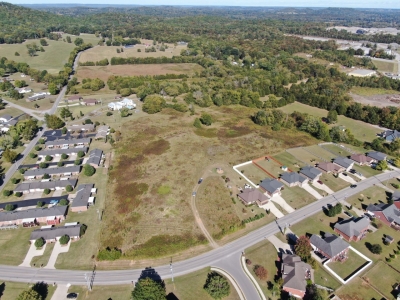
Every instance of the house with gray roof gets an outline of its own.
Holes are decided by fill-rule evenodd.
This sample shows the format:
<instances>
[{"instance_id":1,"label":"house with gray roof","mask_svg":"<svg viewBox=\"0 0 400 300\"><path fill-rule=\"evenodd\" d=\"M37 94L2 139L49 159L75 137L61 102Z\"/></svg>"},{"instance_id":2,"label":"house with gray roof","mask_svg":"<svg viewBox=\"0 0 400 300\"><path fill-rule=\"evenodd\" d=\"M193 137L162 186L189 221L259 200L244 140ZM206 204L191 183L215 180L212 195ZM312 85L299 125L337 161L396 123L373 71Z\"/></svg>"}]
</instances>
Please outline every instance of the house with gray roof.
<instances>
[{"instance_id":1,"label":"house with gray roof","mask_svg":"<svg viewBox=\"0 0 400 300\"><path fill-rule=\"evenodd\" d=\"M396 139L399 138L400 138L400 132L396 130L387 130L383 132L382 131L381 136L386 139L384 140L387 142L391 142Z\"/></svg>"},{"instance_id":2,"label":"house with gray roof","mask_svg":"<svg viewBox=\"0 0 400 300\"><path fill-rule=\"evenodd\" d=\"M57 157L63 155L61 154L73 155L77 155L79 151L83 151L86 154L88 150L88 147L82 147L80 148L68 148L66 149L58 148L50 150L42 150L38 152L38 156L44 158L42 157L46 157L48 155L53 157Z\"/></svg>"},{"instance_id":3,"label":"house with gray roof","mask_svg":"<svg viewBox=\"0 0 400 300\"><path fill-rule=\"evenodd\" d=\"M365 165L369 166L372 163L373 159L363 154L352 154L350 157L351 160L355 161L358 165L363 166L361 165Z\"/></svg>"},{"instance_id":4,"label":"house with gray roof","mask_svg":"<svg viewBox=\"0 0 400 300\"><path fill-rule=\"evenodd\" d=\"M348 242L354 241L358 241L365 237L366 234L368 230L369 224L370 226L370 221L368 218L364 217L359 217L361 218L353 219L353 218L341 221L336 223L334 227L334 231L337 233Z\"/></svg>"},{"instance_id":5,"label":"house with gray roof","mask_svg":"<svg viewBox=\"0 0 400 300\"><path fill-rule=\"evenodd\" d=\"M102 125L97 127L97 131L96 135L94 139L96 140L101 139L106 139L109 128L110 127L106 125Z\"/></svg>"},{"instance_id":6,"label":"house with gray roof","mask_svg":"<svg viewBox=\"0 0 400 300\"><path fill-rule=\"evenodd\" d=\"M49 149L54 148L72 147L79 146L89 146L91 139L89 138L83 138L79 139L62 140L46 141L45 143L45 147Z\"/></svg>"},{"instance_id":7,"label":"house with gray roof","mask_svg":"<svg viewBox=\"0 0 400 300\"><path fill-rule=\"evenodd\" d=\"M84 124L82 125L76 124L68 126L67 125L67 130L71 132L91 132L95 130L95 128L94 124Z\"/></svg>"},{"instance_id":8,"label":"house with gray roof","mask_svg":"<svg viewBox=\"0 0 400 300\"><path fill-rule=\"evenodd\" d=\"M9 225L21 225L24 227L30 227L40 225L38 224L54 225L58 224L65 220L67 213L67 206L53 206L49 208L36 208L24 210L4 211L0 213L0 226Z\"/></svg>"},{"instance_id":9,"label":"house with gray roof","mask_svg":"<svg viewBox=\"0 0 400 300\"><path fill-rule=\"evenodd\" d=\"M367 155L369 157L373 159L373 162L377 163L378 162L384 160L386 160L387 156L387 155L381 152L373 151L372 152L368 152Z\"/></svg>"},{"instance_id":10,"label":"house with gray roof","mask_svg":"<svg viewBox=\"0 0 400 300\"><path fill-rule=\"evenodd\" d=\"M343 172L346 169L343 167L338 165L331 162L320 162L319 164L318 162L317 168L329 174L330 173L334 173L334 174Z\"/></svg>"},{"instance_id":11,"label":"house with gray roof","mask_svg":"<svg viewBox=\"0 0 400 300\"><path fill-rule=\"evenodd\" d=\"M309 179L310 181L315 182L319 180L321 175L322 175L322 171L314 167L309 166L305 166L307 167L303 167L300 171L300 174L303 175Z\"/></svg>"},{"instance_id":12,"label":"house with gray roof","mask_svg":"<svg viewBox=\"0 0 400 300\"><path fill-rule=\"evenodd\" d=\"M260 182L260 188L268 194L269 196L280 195L283 187L284 185L279 181L280 180L267 178Z\"/></svg>"},{"instance_id":13,"label":"house with gray roof","mask_svg":"<svg viewBox=\"0 0 400 300\"><path fill-rule=\"evenodd\" d=\"M55 227L38 229L33 231L32 232L30 236L30 243L34 243L37 239L42 238L48 243L50 243L58 241L62 236L67 235L69 236L71 240L76 240L80 238L81 234L81 224L77 224L77 225Z\"/></svg>"},{"instance_id":14,"label":"house with gray roof","mask_svg":"<svg viewBox=\"0 0 400 300\"><path fill-rule=\"evenodd\" d=\"M77 187L77 192L75 197L72 202L71 207L71 211L74 212L78 212L87 211L88 207L90 204L94 204L94 197L92 197L92 190L94 186L94 184L82 184Z\"/></svg>"},{"instance_id":15,"label":"house with gray roof","mask_svg":"<svg viewBox=\"0 0 400 300\"><path fill-rule=\"evenodd\" d=\"M44 174L48 174L52 177L57 176L64 177L68 177L80 174L81 166L71 166L69 167L59 167L53 168L37 169L33 169L25 171L24 175L24 179L27 180L41 179L44 175Z\"/></svg>"},{"instance_id":16,"label":"house with gray roof","mask_svg":"<svg viewBox=\"0 0 400 300\"><path fill-rule=\"evenodd\" d=\"M366 209L367 212L372 215L379 219L384 223L387 225L399 230L400 228L400 212L399 208L397 208L395 204L389 204L381 203L376 205L374 204L369 205Z\"/></svg>"},{"instance_id":17,"label":"house with gray roof","mask_svg":"<svg viewBox=\"0 0 400 300\"><path fill-rule=\"evenodd\" d=\"M3 123L9 122L13 117L12 116L8 114L3 114L5 115L0 116L0 122Z\"/></svg>"},{"instance_id":18,"label":"house with gray roof","mask_svg":"<svg viewBox=\"0 0 400 300\"><path fill-rule=\"evenodd\" d=\"M300 257L296 255L286 254L282 254L281 267L281 271L283 282L282 289L291 295L299 298L303 298L306 292L307 280L314 281L313 271L310 265L302 261Z\"/></svg>"},{"instance_id":19,"label":"house with gray roof","mask_svg":"<svg viewBox=\"0 0 400 300\"><path fill-rule=\"evenodd\" d=\"M72 185L72 188L75 188L77 181L76 179L69 179L67 180L63 180L49 181L49 180L37 182L23 182L17 185L15 189L14 188L14 192L22 192L23 194L27 194L33 192L40 191L44 191L45 189L56 190L65 190L68 185Z\"/></svg>"},{"instance_id":20,"label":"house with gray roof","mask_svg":"<svg viewBox=\"0 0 400 300\"><path fill-rule=\"evenodd\" d=\"M98 168L102 159L103 155L103 151L99 149L94 149L90 151L88 161L87 159L86 164L88 164L94 167L94 168Z\"/></svg>"},{"instance_id":21,"label":"house with gray roof","mask_svg":"<svg viewBox=\"0 0 400 300\"><path fill-rule=\"evenodd\" d=\"M318 252L327 258L331 261L343 261L347 259L347 253L350 245L338 236L326 232L324 238L313 234L310 239L311 245L314 251Z\"/></svg>"},{"instance_id":22,"label":"house with gray roof","mask_svg":"<svg viewBox=\"0 0 400 300\"><path fill-rule=\"evenodd\" d=\"M255 188L245 188L243 192L237 195L242 202L246 205L255 204L255 203L259 205L260 206L268 203L269 199L269 198L257 189Z\"/></svg>"},{"instance_id":23,"label":"house with gray roof","mask_svg":"<svg viewBox=\"0 0 400 300\"><path fill-rule=\"evenodd\" d=\"M290 187L296 186L300 186L300 187L307 183L308 179L298 173L292 172L286 172L282 174L280 178L282 182L283 182Z\"/></svg>"},{"instance_id":24,"label":"house with gray roof","mask_svg":"<svg viewBox=\"0 0 400 300\"><path fill-rule=\"evenodd\" d=\"M348 171L353 168L354 162L353 160L343 157L337 157L332 161L336 164L344 168L345 168L346 171Z\"/></svg>"}]
</instances>

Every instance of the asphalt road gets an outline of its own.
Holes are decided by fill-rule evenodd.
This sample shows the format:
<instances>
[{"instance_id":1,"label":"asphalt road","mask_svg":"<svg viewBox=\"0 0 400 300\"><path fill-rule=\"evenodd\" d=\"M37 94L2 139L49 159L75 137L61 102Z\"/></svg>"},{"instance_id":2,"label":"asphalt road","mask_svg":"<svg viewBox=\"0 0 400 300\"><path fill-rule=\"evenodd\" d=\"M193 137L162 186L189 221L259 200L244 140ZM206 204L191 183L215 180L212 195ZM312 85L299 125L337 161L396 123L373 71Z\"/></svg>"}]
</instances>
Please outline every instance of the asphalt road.
<instances>
[{"instance_id":1,"label":"asphalt road","mask_svg":"<svg viewBox=\"0 0 400 300\"><path fill-rule=\"evenodd\" d=\"M254 287L247 277L245 276L240 263L240 256L245 249L279 232L278 225L285 228L285 224L292 225L303 220L320 211L322 207L328 204L335 204L353 195L358 194L365 189L389 179L400 175L400 171L390 171L364 180L358 183L356 188L346 188L282 217L277 223L273 222L258 229L237 240L198 256L182 261L173 264L173 270L174 276L179 276L187 274L206 267L213 266L219 267L230 273L238 283L246 298L251 300L260 298ZM85 273L90 275L92 271L53 270L0 265L0 279L4 280L22 282L35 282L40 281L86 285ZM96 271L94 278L94 284L101 285L126 284L138 279L142 271L141 269L132 269L130 270ZM162 279L171 278L171 274L170 265L154 267Z\"/></svg>"}]
</instances>

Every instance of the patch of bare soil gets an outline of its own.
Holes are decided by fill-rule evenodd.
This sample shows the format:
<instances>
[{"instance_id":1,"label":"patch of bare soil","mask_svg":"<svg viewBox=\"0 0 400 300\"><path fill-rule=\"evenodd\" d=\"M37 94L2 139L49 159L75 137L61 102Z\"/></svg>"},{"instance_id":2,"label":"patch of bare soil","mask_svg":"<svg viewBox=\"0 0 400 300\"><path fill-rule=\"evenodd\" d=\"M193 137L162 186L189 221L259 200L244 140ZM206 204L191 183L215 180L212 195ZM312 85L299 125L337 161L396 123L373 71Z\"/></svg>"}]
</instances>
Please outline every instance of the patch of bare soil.
<instances>
[{"instance_id":1,"label":"patch of bare soil","mask_svg":"<svg viewBox=\"0 0 400 300\"><path fill-rule=\"evenodd\" d=\"M356 102L360 103L364 105L368 105L380 107L393 106L400 106L400 95L392 94L380 95L364 96L356 95L358 94L349 93L349 94L353 99Z\"/></svg>"}]
</instances>

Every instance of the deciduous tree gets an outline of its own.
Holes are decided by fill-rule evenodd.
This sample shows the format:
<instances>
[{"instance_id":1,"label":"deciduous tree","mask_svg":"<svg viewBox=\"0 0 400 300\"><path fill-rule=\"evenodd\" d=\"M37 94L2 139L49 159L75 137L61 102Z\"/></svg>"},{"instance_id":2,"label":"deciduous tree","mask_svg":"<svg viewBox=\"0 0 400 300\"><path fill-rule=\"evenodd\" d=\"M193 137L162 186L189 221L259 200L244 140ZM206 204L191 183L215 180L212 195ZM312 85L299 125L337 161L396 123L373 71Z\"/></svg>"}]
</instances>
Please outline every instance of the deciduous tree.
<instances>
[{"instance_id":1,"label":"deciduous tree","mask_svg":"<svg viewBox=\"0 0 400 300\"><path fill-rule=\"evenodd\" d=\"M166 298L166 292L165 287L163 282L159 282L154 280L150 278L146 278L144 279L140 279L137 283L132 293L132 299L137 300L165 300Z\"/></svg>"},{"instance_id":2,"label":"deciduous tree","mask_svg":"<svg viewBox=\"0 0 400 300\"><path fill-rule=\"evenodd\" d=\"M216 272L212 272L208 274L206 282L204 286L204 288L210 296L214 299L221 299L229 295L230 293L230 287L228 282L227 279Z\"/></svg>"}]
</instances>

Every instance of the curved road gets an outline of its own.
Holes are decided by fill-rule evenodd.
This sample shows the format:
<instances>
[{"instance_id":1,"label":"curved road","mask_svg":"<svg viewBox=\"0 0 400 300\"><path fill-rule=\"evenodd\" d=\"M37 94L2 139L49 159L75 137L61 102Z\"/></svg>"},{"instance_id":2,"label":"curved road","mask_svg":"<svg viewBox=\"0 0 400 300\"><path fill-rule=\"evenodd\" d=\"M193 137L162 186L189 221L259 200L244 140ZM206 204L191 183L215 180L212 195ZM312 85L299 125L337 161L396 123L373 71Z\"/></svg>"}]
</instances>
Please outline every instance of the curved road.
<instances>
[{"instance_id":1,"label":"curved road","mask_svg":"<svg viewBox=\"0 0 400 300\"><path fill-rule=\"evenodd\" d=\"M287 224L294 224L303 220L320 211L322 206L329 204L334 204L351 196L359 193L373 185L400 175L400 171L390 171L364 180L358 183L357 187L352 189L348 187L291 213L279 219L277 223L271 223L250 233L245 236L225 245L198 256L182 261L173 264L174 277L190 273L199 269L211 266L219 267L228 272L236 279L246 298L251 300L260 298L253 285L244 273L239 260L244 249L267 238L279 232L278 224L283 227ZM0 279L21 282L33 282L40 281L86 285L85 273L91 273L91 271L87 271L55 270L0 265ZM123 284L130 283L137 280L141 273L142 269L133 269L129 270L97 271L94 277L94 284L104 285ZM154 268L162 278L171 278L171 272L169 264Z\"/></svg>"}]
</instances>

